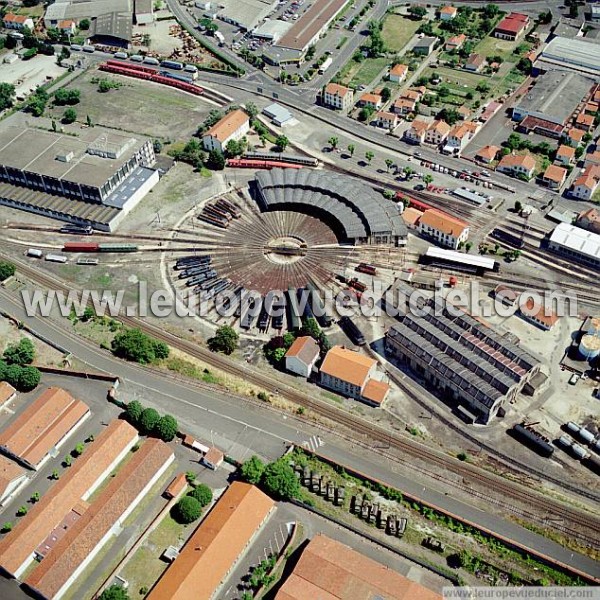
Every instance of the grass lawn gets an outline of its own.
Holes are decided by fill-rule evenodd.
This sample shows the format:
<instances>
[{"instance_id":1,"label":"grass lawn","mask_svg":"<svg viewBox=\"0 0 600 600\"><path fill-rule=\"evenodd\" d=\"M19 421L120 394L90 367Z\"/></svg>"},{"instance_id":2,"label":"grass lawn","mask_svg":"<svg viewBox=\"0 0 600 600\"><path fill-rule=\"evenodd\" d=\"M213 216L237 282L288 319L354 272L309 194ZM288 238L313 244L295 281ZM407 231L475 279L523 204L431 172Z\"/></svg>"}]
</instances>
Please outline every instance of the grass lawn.
<instances>
[{"instance_id":1,"label":"grass lawn","mask_svg":"<svg viewBox=\"0 0 600 600\"><path fill-rule=\"evenodd\" d=\"M489 56L498 55L502 57L504 61L516 62L517 57L513 53L514 49L524 41L521 40L513 41L497 39L493 37L487 36L475 47L474 52L481 54L485 57Z\"/></svg>"},{"instance_id":2,"label":"grass lawn","mask_svg":"<svg viewBox=\"0 0 600 600\"><path fill-rule=\"evenodd\" d=\"M388 64L388 59L383 56L378 58L369 58L359 63L351 61L349 68L342 73L343 78L341 83L354 87L362 85L369 85Z\"/></svg>"},{"instance_id":3,"label":"grass lawn","mask_svg":"<svg viewBox=\"0 0 600 600\"><path fill-rule=\"evenodd\" d=\"M419 21L409 19L401 15L391 13L385 19L382 32L382 36L386 46L391 52L396 52L402 49L411 39L420 25Z\"/></svg>"},{"instance_id":4,"label":"grass lawn","mask_svg":"<svg viewBox=\"0 0 600 600\"><path fill-rule=\"evenodd\" d=\"M37 18L42 17L45 11L45 6L41 3L37 5L30 7L26 7L22 6L14 10L14 14L25 15L33 18Z\"/></svg>"}]
</instances>

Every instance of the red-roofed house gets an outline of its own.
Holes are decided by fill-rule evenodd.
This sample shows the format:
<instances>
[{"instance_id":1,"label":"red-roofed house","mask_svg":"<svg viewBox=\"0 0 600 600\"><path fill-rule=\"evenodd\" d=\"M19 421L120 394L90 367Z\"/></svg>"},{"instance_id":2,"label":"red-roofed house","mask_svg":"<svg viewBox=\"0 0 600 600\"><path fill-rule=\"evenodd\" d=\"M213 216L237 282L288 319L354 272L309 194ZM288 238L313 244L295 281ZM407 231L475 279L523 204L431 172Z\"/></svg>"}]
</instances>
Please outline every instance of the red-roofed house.
<instances>
[{"instance_id":1,"label":"red-roofed house","mask_svg":"<svg viewBox=\"0 0 600 600\"><path fill-rule=\"evenodd\" d=\"M576 147L582 143L584 136L586 132L581 129L576 128L572 128L567 131L563 133L566 143L571 146Z\"/></svg>"},{"instance_id":2,"label":"red-roofed house","mask_svg":"<svg viewBox=\"0 0 600 600\"><path fill-rule=\"evenodd\" d=\"M74 35L76 31L77 27L76 22L72 20L62 20L57 23L57 28L61 33L69 35Z\"/></svg>"},{"instance_id":3,"label":"red-roofed house","mask_svg":"<svg viewBox=\"0 0 600 600\"><path fill-rule=\"evenodd\" d=\"M600 149L597 149L593 152L589 153L585 155L584 160L584 167L595 166L600 166Z\"/></svg>"},{"instance_id":4,"label":"red-roofed house","mask_svg":"<svg viewBox=\"0 0 600 600\"><path fill-rule=\"evenodd\" d=\"M559 190L565 182L568 173L566 169L562 167L554 165L549 165L542 176L542 182L546 185L551 189L555 190Z\"/></svg>"},{"instance_id":5,"label":"red-roofed house","mask_svg":"<svg viewBox=\"0 0 600 600\"><path fill-rule=\"evenodd\" d=\"M319 357L320 351L318 343L311 336L303 336L296 339L285 354L285 365L287 370L303 377L309 377L315 364Z\"/></svg>"},{"instance_id":6,"label":"red-roofed house","mask_svg":"<svg viewBox=\"0 0 600 600\"><path fill-rule=\"evenodd\" d=\"M573 182L570 192L570 195L575 198L585 200L589 200L594 194L600 183L600 167L589 167L583 171L579 177Z\"/></svg>"},{"instance_id":7,"label":"red-roofed house","mask_svg":"<svg viewBox=\"0 0 600 600\"><path fill-rule=\"evenodd\" d=\"M556 152L555 162L557 162L562 165L566 166L571 165L575 157L575 148L567 145L561 144L558 148Z\"/></svg>"},{"instance_id":8,"label":"red-roofed house","mask_svg":"<svg viewBox=\"0 0 600 600\"><path fill-rule=\"evenodd\" d=\"M530 21L529 17L527 15L520 13L512 13L512 12L504 18L496 27L494 31L494 37L506 40L514 41L521 36L528 26Z\"/></svg>"},{"instance_id":9,"label":"red-roofed house","mask_svg":"<svg viewBox=\"0 0 600 600\"><path fill-rule=\"evenodd\" d=\"M354 97L352 89L335 83L329 83L325 89L323 97L323 102L326 107L347 111L352 106Z\"/></svg>"},{"instance_id":10,"label":"red-roofed house","mask_svg":"<svg viewBox=\"0 0 600 600\"><path fill-rule=\"evenodd\" d=\"M596 208L591 208L580 213L577 218L576 224L577 226L597 234L600 234L600 213Z\"/></svg>"},{"instance_id":11,"label":"red-roofed house","mask_svg":"<svg viewBox=\"0 0 600 600\"><path fill-rule=\"evenodd\" d=\"M34 24L33 20L29 17L25 15L18 15L11 13L7 13L3 18L3 23L5 28L10 29L21 30L25 28L32 30L34 29Z\"/></svg>"},{"instance_id":12,"label":"red-roofed house","mask_svg":"<svg viewBox=\"0 0 600 600\"><path fill-rule=\"evenodd\" d=\"M448 125L445 121L441 120L436 120L429 126L425 134L425 142L431 144L438 146L443 143L446 139L451 129L450 125Z\"/></svg>"},{"instance_id":13,"label":"red-roofed house","mask_svg":"<svg viewBox=\"0 0 600 600\"><path fill-rule=\"evenodd\" d=\"M440 10L440 19L443 21L448 21L452 20L456 17L457 13L457 8L453 6L443 6Z\"/></svg>"},{"instance_id":14,"label":"red-roofed house","mask_svg":"<svg viewBox=\"0 0 600 600\"><path fill-rule=\"evenodd\" d=\"M577 127L588 132L594 128L594 118L591 114L586 114L582 112L578 116L575 121L576 127Z\"/></svg>"},{"instance_id":15,"label":"red-roofed house","mask_svg":"<svg viewBox=\"0 0 600 600\"><path fill-rule=\"evenodd\" d=\"M488 164L495 160L498 153L501 149L500 147L492 145L488 145L478 150L475 156L476 160Z\"/></svg>"},{"instance_id":16,"label":"red-roofed house","mask_svg":"<svg viewBox=\"0 0 600 600\"><path fill-rule=\"evenodd\" d=\"M459 125L455 125L449 133L444 146L442 152L446 154L451 154L458 157L462 151L473 136L475 132L465 123Z\"/></svg>"},{"instance_id":17,"label":"red-roofed house","mask_svg":"<svg viewBox=\"0 0 600 600\"><path fill-rule=\"evenodd\" d=\"M397 114L390 112L384 111L380 111L376 113L376 122L377 126L392 131L398 126L399 120Z\"/></svg>"},{"instance_id":18,"label":"red-roofed house","mask_svg":"<svg viewBox=\"0 0 600 600\"><path fill-rule=\"evenodd\" d=\"M448 51L457 50L461 48L467 39L466 35L461 33L461 34L451 37L446 41L445 46L445 50Z\"/></svg>"},{"instance_id":19,"label":"red-roofed house","mask_svg":"<svg viewBox=\"0 0 600 600\"><path fill-rule=\"evenodd\" d=\"M455 250L463 243L467 241L469 233L469 228L468 224L450 215L436 209L426 209L419 220L418 227L419 233L433 239L438 243L443 246L449 247Z\"/></svg>"},{"instance_id":20,"label":"red-roofed house","mask_svg":"<svg viewBox=\"0 0 600 600\"><path fill-rule=\"evenodd\" d=\"M419 119L415 119L411 124L411 125L404 133L404 139L410 143L415 144L420 144L424 142L426 132L429 127L429 123L425 121Z\"/></svg>"},{"instance_id":21,"label":"red-roofed house","mask_svg":"<svg viewBox=\"0 0 600 600\"><path fill-rule=\"evenodd\" d=\"M397 64L390 69L389 75L389 79L391 82L400 83L404 80L407 74L408 70L408 66L403 64Z\"/></svg>"},{"instance_id":22,"label":"red-roofed house","mask_svg":"<svg viewBox=\"0 0 600 600\"><path fill-rule=\"evenodd\" d=\"M361 96L359 101L359 105L366 107L371 107L375 109L379 109L383 105L383 101L381 95L373 93L366 93Z\"/></svg>"},{"instance_id":23,"label":"red-roofed house","mask_svg":"<svg viewBox=\"0 0 600 600\"><path fill-rule=\"evenodd\" d=\"M519 155L510 154L503 156L496 168L497 171L514 176L521 174L526 176L527 178L531 178L535 169L536 164L534 157L528 153L527 154Z\"/></svg>"},{"instance_id":24,"label":"red-roofed house","mask_svg":"<svg viewBox=\"0 0 600 600\"><path fill-rule=\"evenodd\" d=\"M475 72L479 72L483 67L486 62L486 60L484 56L480 54L476 53L472 53L468 58L464 66L464 69L470 71Z\"/></svg>"}]
</instances>

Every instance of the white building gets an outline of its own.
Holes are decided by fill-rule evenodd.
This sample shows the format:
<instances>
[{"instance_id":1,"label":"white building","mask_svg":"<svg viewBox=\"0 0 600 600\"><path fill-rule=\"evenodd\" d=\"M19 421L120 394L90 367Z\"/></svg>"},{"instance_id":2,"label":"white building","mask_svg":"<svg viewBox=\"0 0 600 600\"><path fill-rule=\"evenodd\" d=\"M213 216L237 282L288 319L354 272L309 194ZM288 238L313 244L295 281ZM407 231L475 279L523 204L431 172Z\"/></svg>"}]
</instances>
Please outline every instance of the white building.
<instances>
[{"instance_id":1,"label":"white building","mask_svg":"<svg viewBox=\"0 0 600 600\"><path fill-rule=\"evenodd\" d=\"M206 151L216 150L223 153L229 141L233 140L238 141L250 130L249 117L242 109L236 109L226 115L221 119L206 132L203 137L203 145Z\"/></svg>"},{"instance_id":2,"label":"white building","mask_svg":"<svg viewBox=\"0 0 600 600\"><path fill-rule=\"evenodd\" d=\"M353 92L350 88L334 83L330 83L325 88L323 98L323 102L325 106L336 109L346 111L352 107L353 103Z\"/></svg>"},{"instance_id":3,"label":"white building","mask_svg":"<svg viewBox=\"0 0 600 600\"><path fill-rule=\"evenodd\" d=\"M596 267L600 266L600 235L594 233L566 223L560 223L551 234L548 245L549 249L583 263Z\"/></svg>"},{"instance_id":4,"label":"white building","mask_svg":"<svg viewBox=\"0 0 600 600\"><path fill-rule=\"evenodd\" d=\"M4 27L8 29L21 30L27 28L33 30L34 26L34 22L31 18L24 15L18 15L11 13L7 13L3 18L3 23Z\"/></svg>"},{"instance_id":5,"label":"white building","mask_svg":"<svg viewBox=\"0 0 600 600\"><path fill-rule=\"evenodd\" d=\"M469 226L464 222L449 215L435 209L427 209L420 218L418 224L418 229L419 233L432 239L442 246L448 247L455 250L467 241L469 234Z\"/></svg>"},{"instance_id":6,"label":"white building","mask_svg":"<svg viewBox=\"0 0 600 600\"><path fill-rule=\"evenodd\" d=\"M296 339L285 355L285 366L288 371L306 378L310 376L312 370L320 355L320 349L318 344L311 336L304 336Z\"/></svg>"}]
</instances>

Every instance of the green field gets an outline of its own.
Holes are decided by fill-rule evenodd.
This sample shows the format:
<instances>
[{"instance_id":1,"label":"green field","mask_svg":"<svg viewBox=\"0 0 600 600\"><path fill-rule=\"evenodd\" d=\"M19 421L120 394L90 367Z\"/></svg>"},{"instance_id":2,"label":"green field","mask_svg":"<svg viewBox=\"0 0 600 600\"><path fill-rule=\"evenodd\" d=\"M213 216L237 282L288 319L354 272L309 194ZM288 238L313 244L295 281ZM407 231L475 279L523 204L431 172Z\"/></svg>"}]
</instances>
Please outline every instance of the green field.
<instances>
[{"instance_id":1,"label":"green field","mask_svg":"<svg viewBox=\"0 0 600 600\"><path fill-rule=\"evenodd\" d=\"M375 80L380 73L387 65L389 61L383 56L378 58L369 58L359 63L351 61L342 73L342 83L349 86L354 87L362 85L368 85Z\"/></svg>"},{"instance_id":2,"label":"green field","mask_svg":"<svg viewBox=\"0 0 600 600\"><path fill-rule=\"evenodd\" d=\"M486 57L489 56L497 55L501 56L504 61L517 63L518 57L513 52L516 47L524 42L520 40L515 41L503 40L487 36L475 47L474 52L481 54Z\"/></svg>"},{"instance_id":3,"label":"green field","mask_svg":"<svg viewBox=\"0 0 600 600\"><path fill-rule=\"evenodd\" d=\"M382 36L386 47L389 51L397 52L403 48L411 39L420 25L419 21L412 20L400 15L391 13L385 19L382 32Z\"/></svg>"}]
</instances>

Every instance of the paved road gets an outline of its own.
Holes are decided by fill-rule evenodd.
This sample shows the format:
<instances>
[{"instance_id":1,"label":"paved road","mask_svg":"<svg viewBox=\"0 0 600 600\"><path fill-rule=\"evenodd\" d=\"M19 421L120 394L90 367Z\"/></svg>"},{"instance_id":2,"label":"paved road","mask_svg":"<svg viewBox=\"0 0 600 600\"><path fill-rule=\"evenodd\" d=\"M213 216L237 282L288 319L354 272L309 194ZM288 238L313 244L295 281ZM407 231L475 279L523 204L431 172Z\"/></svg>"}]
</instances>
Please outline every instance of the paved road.
<instances>
[{"instance_id":1,"label":"paved road","mask_svg":"<svg viewBox=\"0 0 600 600\"><path fill-rule=\"evenodd\" d=\"M24 322L34 330L67 348L78 358L96 369L114 374L122 379L124 396L130 390L145 389L145 398L152 398L153 403L174 414L183 425L203 423L204 427L220 433L238 434L251 435L245 442L268 448L271 455L278 448L282 451L285 440L301 443L314 435L324 435L316 427L303 423L291 416L283 415L246 403L233 396L200 388L188 382L171 380L163 375L119 360L100 350L90 343L64 331L53 320L27 316L16 296L5 290L0 290L0 307ZM349 448L343 441L328 435L320 451L326 456L383 480L410 494L449 509L458 514L548 555L560 561L600 578L600 564L584 556L573 553L553 542L526 530L506 520L500 515L484 512L461 501L455 500L445 493L418 481L418 477L407 477L397 472L398 466L375 455L366 456L364 448Z\"/></svg>"}]
</instances>

